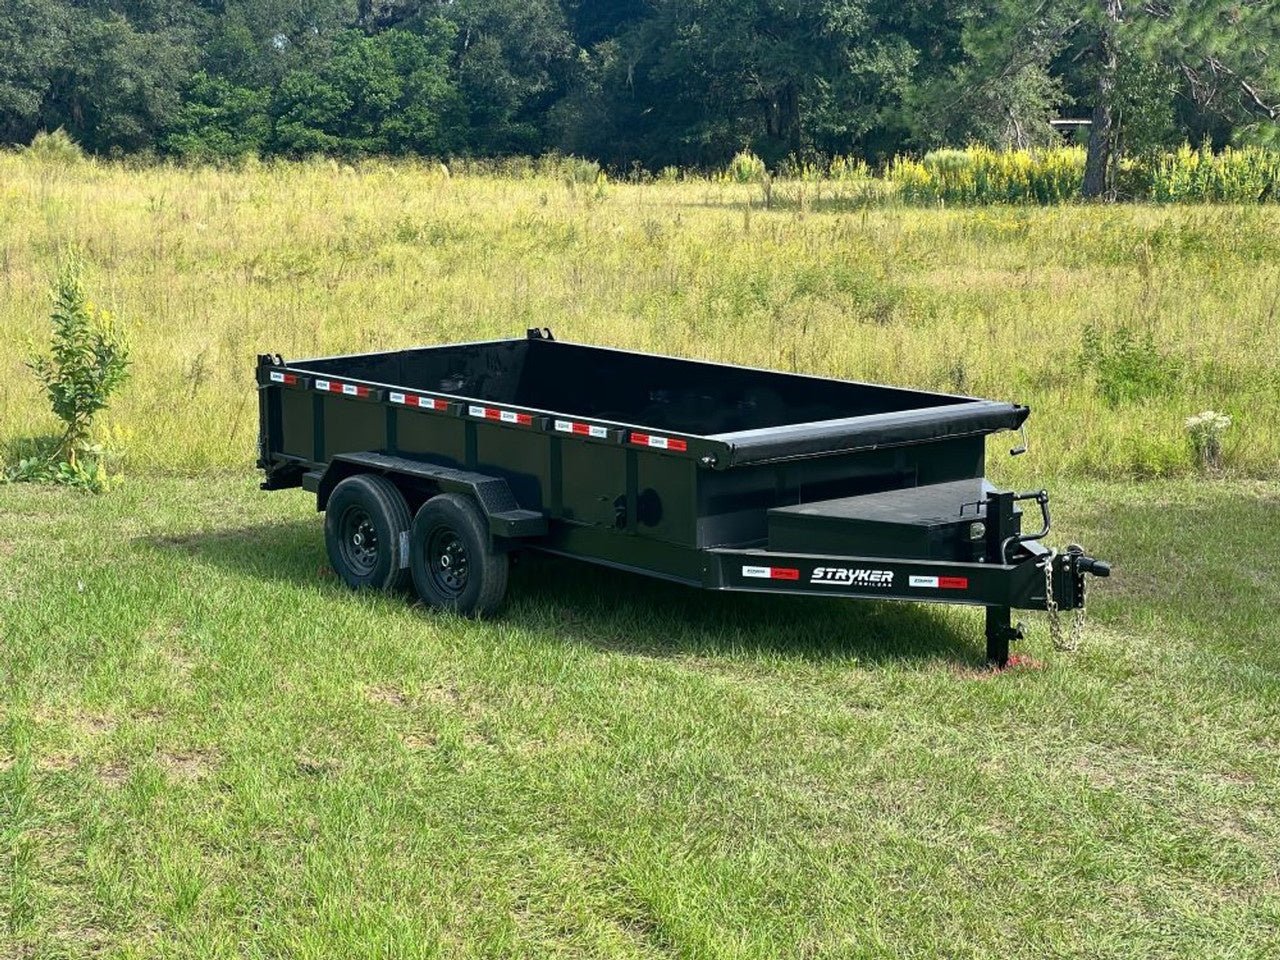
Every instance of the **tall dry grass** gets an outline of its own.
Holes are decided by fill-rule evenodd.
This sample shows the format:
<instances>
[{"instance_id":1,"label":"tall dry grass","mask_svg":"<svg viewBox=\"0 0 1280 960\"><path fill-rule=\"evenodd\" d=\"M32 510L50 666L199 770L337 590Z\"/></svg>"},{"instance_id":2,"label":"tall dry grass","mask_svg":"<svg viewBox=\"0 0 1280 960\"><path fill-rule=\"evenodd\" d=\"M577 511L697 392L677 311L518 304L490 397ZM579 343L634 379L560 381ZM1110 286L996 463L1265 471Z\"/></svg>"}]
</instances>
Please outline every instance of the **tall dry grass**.
<instances>
[{"instance_id":1,"label":"tall dry grass","mask_svg":"<svg viewBox=\"0 0 1280 960\"><path fill-rule=\"evenodd\" d=\"M677 179L640 186L534 172L519 179L449 175L437 165L312 163L228 170L49 164L11 154L0 157L0 444L51 430L36 382L23 367L27 341L45 336L48 280L62 248L78 245L92 264L91 287L130 327L136 361L133 380L106 417L108 440L122 450L127 471L251 469L256 427L252 366L259 351L298 357L522 333L529 326L551 326L561 338L1016 400L1033 405L1030 455L994 467L1009 482L1062 475L1147 476L1195 469L1183 419L1209 407L1234 418L1222 457L1228 470L1253 477L1280 474L1280 211L1273 207L996 207L970 210L850 207L810 192L802 181L777 185L773 210L761 210L759 185Z\"/></svg>"}]
</instances>

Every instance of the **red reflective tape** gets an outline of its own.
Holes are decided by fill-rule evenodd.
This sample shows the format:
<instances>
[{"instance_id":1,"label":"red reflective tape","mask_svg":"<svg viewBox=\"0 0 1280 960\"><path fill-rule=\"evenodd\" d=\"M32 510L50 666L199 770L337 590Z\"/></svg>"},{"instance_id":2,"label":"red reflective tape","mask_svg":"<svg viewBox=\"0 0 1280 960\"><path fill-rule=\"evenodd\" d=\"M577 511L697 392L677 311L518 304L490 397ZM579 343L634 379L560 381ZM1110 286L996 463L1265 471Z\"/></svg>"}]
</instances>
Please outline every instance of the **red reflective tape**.
<instances>
[{"instance_id":1,"label":"red reflective tape","mask_svg":"<svg viewBox=\"0 0 1280 960\"><path fill-rule=\"evenodd\" d=\"M553 431L591 437L599 439L608 439L609 432L607 427L587 423L556 419L552 423Z\"/></svg>"},{"instance_id":2,"label":"red reflective tape","mask_svg":"<svg viewBox=\"0 0 1280 960\"><path fill-rule=\"evenodd\" d=\"M468 407L469 415L491 420L528 426L533 424L533 415L514 411L472 405Z\"/></svg>"},{"instance_id":3,"label":"red reflective tape","mask_svg":"<svg viewBox=\"0 0 1280 960\"><path fill-rule=\"evenodd\" d=\"M758 579L789 580L800 580L800 571L795 568L785 568L766 566L742 566L742 573L743 577Z\"/></svg>"},{"instance_id":4,"label":"red reflective tape","mask_svg":"<svg viewBox=\"0 0 1280 960\"><path fill-rule=\"evenodd\" d=\"M446 402L435 398L427 397L396 391L389 391L388 398L392 403L431 410L445 410L447 406Z\"/></svg>"},{"instance_id":5,"label":"red reflective tape","mask_svg":"<svg viewBox=\"0 0 1280 960\"><path fill-rule=\"evenodd\" d=\"M664 449L672 451L683 452L687 450L687 442L681 439L665 437L633 432L630 436L631 443L656 449Z\"/></svg>"},{"instance_id":6,"label":"red reflective tape","mask_svg":"<svg viewBox=\"0 0 1280 960\"><path fill-rule=\"evenodd\" d=\"M335 393L348 396L367 397L370 393L370 387L322 379L317 379L314 386L318 391Z\"/></svg>"},{"instance_id":7,"label":"red reflective tape","mask_svg":"<svg viewBox=\"0 0 1280 960\"><path fill-rule=\"evenodd\" d=\"M957 577L953 576L949 577L943 576L938 578L938 587L941 589L968 589L969 582L967 577Z\"/></svg>"}]
</instances>

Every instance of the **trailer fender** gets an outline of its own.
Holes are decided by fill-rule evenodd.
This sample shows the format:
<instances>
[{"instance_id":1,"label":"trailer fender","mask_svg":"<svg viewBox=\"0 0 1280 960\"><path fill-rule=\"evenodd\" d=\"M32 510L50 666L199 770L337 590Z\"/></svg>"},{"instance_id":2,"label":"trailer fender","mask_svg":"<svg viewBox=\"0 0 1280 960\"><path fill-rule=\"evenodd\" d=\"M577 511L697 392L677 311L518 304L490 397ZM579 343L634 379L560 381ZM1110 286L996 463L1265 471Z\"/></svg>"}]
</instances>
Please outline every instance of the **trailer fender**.
<instances>
[{"instance_id":1,"label":"trailer fender","mask_svg":"<svg viewBox=\"0 0 1280 960\"><path fill-rule=\"evenodd\" d=\"M544 536L547 532L547 518L542 512L520 508L505 479L428 462L370 451L347 453L336 455L316 483L317 509L323 511L333 490L343 479L358 473L377 473L397 482L405 480L417 481L441 492L460 493L472 496L486 517L491 536L514 539Z\"/></svg>"}]
</instances>

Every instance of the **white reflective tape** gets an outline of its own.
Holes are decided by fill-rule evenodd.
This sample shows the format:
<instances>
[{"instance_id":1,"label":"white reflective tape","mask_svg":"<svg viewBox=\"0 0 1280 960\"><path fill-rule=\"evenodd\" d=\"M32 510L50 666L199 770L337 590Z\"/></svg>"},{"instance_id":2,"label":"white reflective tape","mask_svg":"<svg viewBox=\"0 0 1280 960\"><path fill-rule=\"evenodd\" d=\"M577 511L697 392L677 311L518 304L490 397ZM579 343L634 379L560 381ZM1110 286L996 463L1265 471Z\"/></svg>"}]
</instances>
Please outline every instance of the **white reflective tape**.
<instances>
[{"instance_id":1,"label":"white reflective tape","mask_svg":"<svg viewBox=\"0 0 1280 960\"><path fill-rule=\"evenodd\" d=\"M921 576L913 575L909 577L909 587L939 588L939 578L932 576Z\"/></svg>"},{"instance_id":2,"label":"white reflective tape","mask_svg":"<svg viewBox=\"0 0 1280 960\"><path fill-rule=\"evenodd\" d=\"M742 566L742 574L744 577L769 579L772 577L772 568L767 566Z\"/></svg>"},{"instance_id":3,"label":"white reflective tape","mask_svg":"<svg viewBox=\"0 0 1280 960\"><path fill-rule=\"evenodd\" d=\"M669 444L668 438L662 437L649 436L648 441L648 445L655 448L663 449L667 449Z\"/></svg>"},{"instance_id":4,"label":"white reflective tape","mask_svg":"<svg viewBox=\"0 0 1280 960\"><path fill-rule=\"evenodd\" d=\"M283 383L286 381L283 373L273 371L269 375L271 382Z\"/></svg>"},{"instance_id":5,"label":"white reflective tape","mask_svg":"<svg viewBox=\"0 0 1280 960\"><path fill-rule=\"evenodd\" d=\"M502 410L503 411L499 411L499 419L504 422L515 423L519 422L518 416L515 412Z\"/></svg>"},{"instance_id":6,"label":"white reflective tape","mask_svg":"<svg viewBox=\"0 0 1280 960\"><path fill-rule=\"evenodd\" d=\"M330 390L331 385L329 380L318 380L315 381L316 390L326 391Z\"/></svg>"},{"instance_id":7,"label":"white reflective tape","mask_svg":"<svg viewBox=\"0 0 1280 960\"><path fill-rule=\"evenodd\" d=\"M608 435L608 431L606 427L595 425L590 425L588 428L588 432L590 436L597 438L605 439Z\"/></svg>"},{"instance_id":8,"label":"white reflective tape","mask_svg":"<svg viewBox=\"0 0 1280 960\"><path fill-rule=\"evenodd\" d=\"M485 417L485 408L480 406L471 405L467 408L470 416Z\"/></svg>"},{"instance_id":9,"label":"white reflective tape","mask_svg":"<svg viewBox=\"0 0 1280 960\"><path fill-rule=\"evenodd\" d=\"M391 402L401 404L406 404L406 395L403 393L391 391L393 392L389 392L389 398Z\"/></svg>"},{"instance_id":10,"label":"white reflective tape","mask_svg":"<svg viewBox=\"0 0 1280 960\"><path fill-rule=\"evenodd\" d=\"M554 420L554 429L559 432L572 433L573 431L573 422L562 420Z\"/></svg>"},{"instance_id":11,"label":"white reflective tape","mask_svg":"<svg viewBox=\"0 0 1280 960\"><path fill-rule=\"evenodd\" d=\"M352 395L358 395L359 389L356 385L350 384L342 384L341 389L343 394Z\"/></svg>"},{"instance_id":12,"label":"white reflective tape","mask_svg":"<svg viewBox=\"0 0 1280 960\"><path fill-rule=\"evenodd\" d=\"M416 402L419 407L430 409L442 409L444 405L442 401L438 401L432 398L422 397L417 397Z\"/></svg>"}]
</instances>

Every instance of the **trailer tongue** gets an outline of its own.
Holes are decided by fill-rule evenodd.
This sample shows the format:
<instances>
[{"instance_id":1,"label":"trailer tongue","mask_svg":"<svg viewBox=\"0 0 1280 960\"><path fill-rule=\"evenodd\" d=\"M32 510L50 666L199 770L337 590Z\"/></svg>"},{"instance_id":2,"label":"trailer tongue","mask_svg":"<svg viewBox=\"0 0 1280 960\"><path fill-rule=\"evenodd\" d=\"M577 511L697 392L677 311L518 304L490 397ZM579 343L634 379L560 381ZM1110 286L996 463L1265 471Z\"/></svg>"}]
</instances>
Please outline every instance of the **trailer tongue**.
<instances>
[{"instance_id":1,"label":"trailer tongue","mask_svg":"<svg viewBox=\"0 0 1280 960\"><path fill-rule=\"evenodd\" d=\"M1021 427L1030 410L1007 403L556 342L547 331L530 330L526 338L289 362L270 355L259 356L260 456L264 490L304 486L325 512L327 550L339 576L353 587L391 588L410 578L428 604L469 614L491 613L503 598L508 552L525 548L560 554L710 589L793 593L985 605L987 655L1002 666L1021 630L1012 624L1012 609L1083 610L1087 575L1108 576L1108 566L1073 547L1059 554L1039 542L1050 532L1049 494L998 491L983 479L985 436ZM1038 517L1036 532L1022 532L1022 507L1030 503Z\"/></svg>"}]
</instances>

